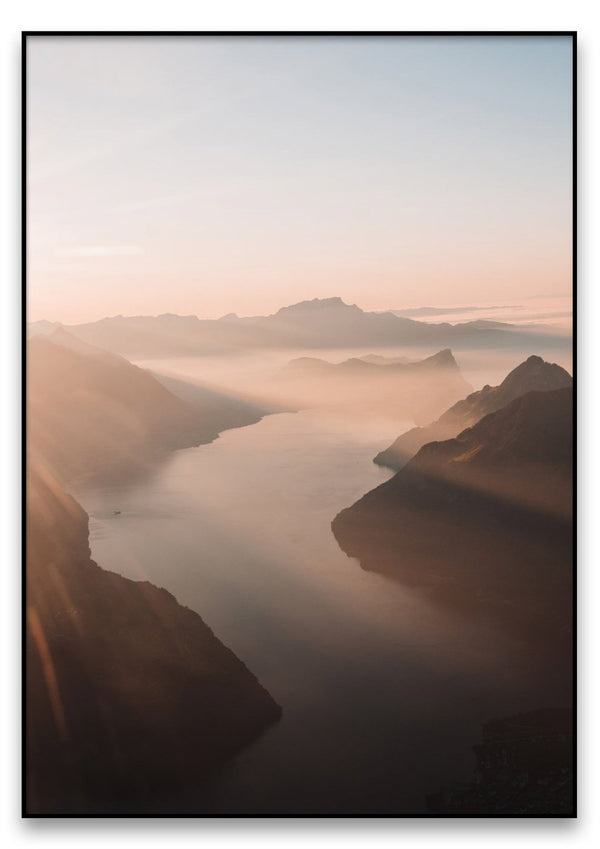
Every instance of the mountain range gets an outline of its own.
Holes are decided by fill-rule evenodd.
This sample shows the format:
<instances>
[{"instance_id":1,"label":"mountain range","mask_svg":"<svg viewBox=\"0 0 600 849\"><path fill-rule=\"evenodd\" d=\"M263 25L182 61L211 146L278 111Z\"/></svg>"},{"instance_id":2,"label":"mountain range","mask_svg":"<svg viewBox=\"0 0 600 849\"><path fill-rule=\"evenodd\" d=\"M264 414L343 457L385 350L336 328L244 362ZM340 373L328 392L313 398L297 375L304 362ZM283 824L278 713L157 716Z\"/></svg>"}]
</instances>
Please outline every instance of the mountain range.
<instances>
[{"instance_id":1,"label":"mountain range","mask_svg":"<svg viewBox=\"0 0 600 849\"><path fill-rule=\"evenodd\" d=\"M170 792L179 785L198 786L280 718L281 709L250 672L213 634L198 614L180 605L166 590L103 570L90 559L87 514L66 491L69 482L84 475L137 474L174 449L212 440L223 428L256 422L269 410L226 392L151 373L128 362L118 351L129 346L150 355L209 352L256 346L266 337L270 346L342 345L354 333L352 347L398 333L392 314L375 315L332 299L296 304L266 318L242 319L230 315L214 323L178 316L98 321L82 332L50 324L27 342L28 392L26 710L25 766L28 814L168 813ZM470 394L430 426L411 430L399 448L406 452L410 433L417 453L394 477L336 516L331 527L341 547L364 567L418 588L433 601L494 618L533 638L547 642L559 665L570 655L572 571L572 380L564 370L531 356L499 385ZM370 355L336 364L308 357L292 362L279 377L284 384L319 380L326 402L355 395L364 406L387 399L388 408L414 406L417 420L431 418L470 389L448 348L419 362ZM478 334L513 333L476 322L467 333ZM105 339L114 349L97 347Z\"/></svg>"},{"instance_id":2,"label":"mountain range","mask_svg":"<svg viewBox=\"0 0 600 849\"><path fill-rule=\"evenodd\" d=\"M339 296L300 302L283 308L268 316L240 317L232 313L213 320L199 318L193 315L121 316L106 317L98 321L67 326L69 332L87 342L113 352L134 358L144 358L226 353L255 349L336 348L369 346L480 347L513 347L517 341L521 348L528 342L539 342L545 329L522 328L497 322L477 321L454 325L448 323L434 324L418 321L389 312L365 312L357 306L344 303ZM46 333L50 326L48 322L38 322L28 331ZM553 343L567 345L567 340L552 336Z\"/></svg>"},{"instance_id":3,"label":"mountain range","mask_svg":"<svg viewBox=\"0 0 600 849\"><path fill-rule=\"evenodd\" d=\"M496 411L511 401L532 390L549 390L570 387L573 380L566 370L555 364L548 363L538 356L532 355L509 373L499 386L493 387L487 385L456 403L437 420L424 427L415 427L403 434L390 446L374 458L375 463L398 470L426 443L450 439L488 414Z\"/></svg>"}]
</instances>

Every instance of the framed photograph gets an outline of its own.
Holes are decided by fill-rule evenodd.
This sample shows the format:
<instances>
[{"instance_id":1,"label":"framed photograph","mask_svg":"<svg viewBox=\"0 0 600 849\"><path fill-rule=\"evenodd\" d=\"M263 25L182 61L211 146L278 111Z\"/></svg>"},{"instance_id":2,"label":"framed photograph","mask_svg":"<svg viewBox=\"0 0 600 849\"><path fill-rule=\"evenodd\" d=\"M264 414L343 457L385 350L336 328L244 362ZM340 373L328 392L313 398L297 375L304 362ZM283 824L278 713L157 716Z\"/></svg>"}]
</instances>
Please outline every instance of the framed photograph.
<instances>
[{"instance_id":1,"label":"framed photograph","mask_svg":"<svg viewBox=\"0 0 600 849\"><path fill-rule=\"evenodd\" d=\"M573 418L576 155L576 34L572 32L27 33L23 34L23 326L25 431L23 816L31 817L574 817L574 463Z\"/></svg>"}]
</instances>

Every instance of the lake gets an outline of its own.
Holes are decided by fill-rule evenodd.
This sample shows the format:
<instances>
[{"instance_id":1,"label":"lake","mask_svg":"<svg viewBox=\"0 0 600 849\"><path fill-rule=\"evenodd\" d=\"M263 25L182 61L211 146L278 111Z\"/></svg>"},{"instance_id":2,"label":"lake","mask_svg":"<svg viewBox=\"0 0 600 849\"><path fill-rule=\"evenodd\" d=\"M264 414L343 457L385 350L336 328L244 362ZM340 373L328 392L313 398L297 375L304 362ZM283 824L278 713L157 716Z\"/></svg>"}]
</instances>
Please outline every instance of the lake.
<instances>
[{"instance_id":1,"label":"lake","mask_svg":"<svg viewBox=\"0 0 600 849\"><path fill-rule=\"evenodd\" d=\"M335 514L391 475L371 460L404 429L398 422L374 421L307 410L268 416L255 425L224 432L214 443L171 453L144 481L78 488L73 492L89 514L92 557L104 568L167 588L180 602L198 612L223 643L242 659L283 709L283 718L206 785L190 788L168 801L174 811L211 814L418 814L425 811L425 797L444 784L470 780L475 762L471 747L479 741L481 724L495 716L569 703L570 692L562 693L552 671L516 641L484 621L434 606L417 592L363 569L339 549L329 526ZM189 376L195 368L188 358L180 374ZM198 362L198 374L204 376L205 363Z\"/></svg>"}]
</instances>

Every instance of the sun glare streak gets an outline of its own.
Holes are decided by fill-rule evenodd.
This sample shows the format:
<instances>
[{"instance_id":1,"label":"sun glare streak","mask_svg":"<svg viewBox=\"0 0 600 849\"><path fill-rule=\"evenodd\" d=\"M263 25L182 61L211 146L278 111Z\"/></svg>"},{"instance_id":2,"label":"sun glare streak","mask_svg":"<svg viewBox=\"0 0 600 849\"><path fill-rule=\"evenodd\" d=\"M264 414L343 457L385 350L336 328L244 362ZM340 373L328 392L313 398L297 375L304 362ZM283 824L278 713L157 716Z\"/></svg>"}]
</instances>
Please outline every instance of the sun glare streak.
<instances>
[{"instance_id":1,"label":"sun glare streak","mask_svg":"<svg viewBox=\"0 0 600 849\"><path fill-rule=\"evenodd\" d=\"M27 610L27 622L38 653L47 690L56 726L62 740L66 741L68 737L68 729L53 661L37 611L31 605Z\"/></svg>"}]
</instances>

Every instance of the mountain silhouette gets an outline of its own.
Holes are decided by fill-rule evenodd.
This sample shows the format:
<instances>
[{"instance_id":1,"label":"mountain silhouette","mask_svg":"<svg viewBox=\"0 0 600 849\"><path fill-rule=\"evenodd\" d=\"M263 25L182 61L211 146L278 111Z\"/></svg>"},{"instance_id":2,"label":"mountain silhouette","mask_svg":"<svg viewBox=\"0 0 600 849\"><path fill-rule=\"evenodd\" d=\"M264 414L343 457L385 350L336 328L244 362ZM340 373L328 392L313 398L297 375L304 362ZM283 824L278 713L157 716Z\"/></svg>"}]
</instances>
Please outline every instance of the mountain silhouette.
<instances>
[{"instance_id":1,"label":"mountain silhouette","mask_svg":"<svg viewBox=\"0 0 600 849\"><path fill-rule=\"evenodd\" d=\"M196 613L180 605L166 590L103 570L90 559L87 514L44 468L30 463L27 484L27 526L26 739L25 762L27 814L160 814L174 788L193 785L230 759L280 717L280 709L242 662L224 647Z\"/></svg>"},{"instance_id":2,"label":"mountain silhouette","mask_svg":"<svg viewBox=\"0 0 600 849\"><path fill-rule=\"evenodd\" d=\"M86 343L61 328L49 336L31 338L28 343L28 448L31 456L46 467L62 482L81 475L116 472L122 473L139 471L169 450L210 442L225 428L258 421L265 412L250 403L229 399L221 393L205 390L202 399L197 393L192 402L185 401L162 385L153 375L119 356Z\"/></svg>"},{"instance_id":3,"label":"mountain silhouette","mask_svg":"<svg viewBox=\"0 0 600 849\"><path fill-rule=\"evenodd\" d=\"M220 643L196 613L179 605L169 593L148 583L131 581L102 569L90 560L87 514L62 487L79 476L129 477L151 469L158 458L172 449L211 441L222 429L259 420L265 411L219 392L177 381L176 392L190 395L187 401L167 389L154 376L115 354L87 344L60 327L49 336L31 338L27 346L28 420L27 529L26 562L27 596L26 803L29 814L156 812L174 786L194 783L221 766L280 716L279 708L240 661Z\"/></svg>"},{"instance_id":4,"label":"mountain silhouette","mask_svg":"<svg viewBox=\"0 0 600 849\"><path fill-rule=\"evenodd\" d=\"M83 340L107 350L130 357L162 357L178 355L220 354L246 350L269 349L332 348L402 346L445 347L523 347L527 342L539 344L542 333L499 322L468 322L458 325L446 323L432 324L397 315L392 312L368 312L355 305L346 304L339 296L305 301L283 307L272 315L264 316L239 317L233 313L216 320L170 314L155 316L111 316L98 321L68 326L67 330ZM567 345L567 340L552 336L553 343Z\"/></svg>"},{"instance_id":5,"label":"mountain silhouette","mask_svg":"<svg viewBox=\"0 0 600 849\"><path fill-rule=\"evenodd\" d=\"M421 587L439 600L460 601L476 609L482 609L532 634L538 629L568 641L571 624L572 559L572 388L541 392L529 392L465 430L454 439L426 444L397 474L336 516L331 526L338 543L349 556L357 557L365 569L378 571L407 584Z\"/></svg>"},{"instance_id":6,"label":"mountain silhouette","mask_svg":"<svg viewBox=\"0 0 600 849\"><path fill-rule=\"evenodd\" d=\"M291 361L273 381L274 386L287 389L289 398L301 406L313 406L360 411L418 421L426 421L471 388L464 379L450 349L446 349L419 361L399 362L393 359L352 358L336 364L319 358L303 357Z\"/></svg>"},{"instance_id":7,"label":"mountain silhouette","mask_svg":"<svg viewBox=\"0 0 600 849\"><path fill-rule=\"evenodd\" d=\"M465 428L474 424L484 416L501 408L514 399L533 390L548 390L564 388L572 385L572 377L558 365L545 362L541 357L533 355L510 372L499 386L493 387L487 385L452 406L436 421L424 427L416 427L403 434L388 448L378 454L374 459L375 463L398 470L424 445L429 442L446 440L455 436Z\"/></svg>"}]
</instances>

